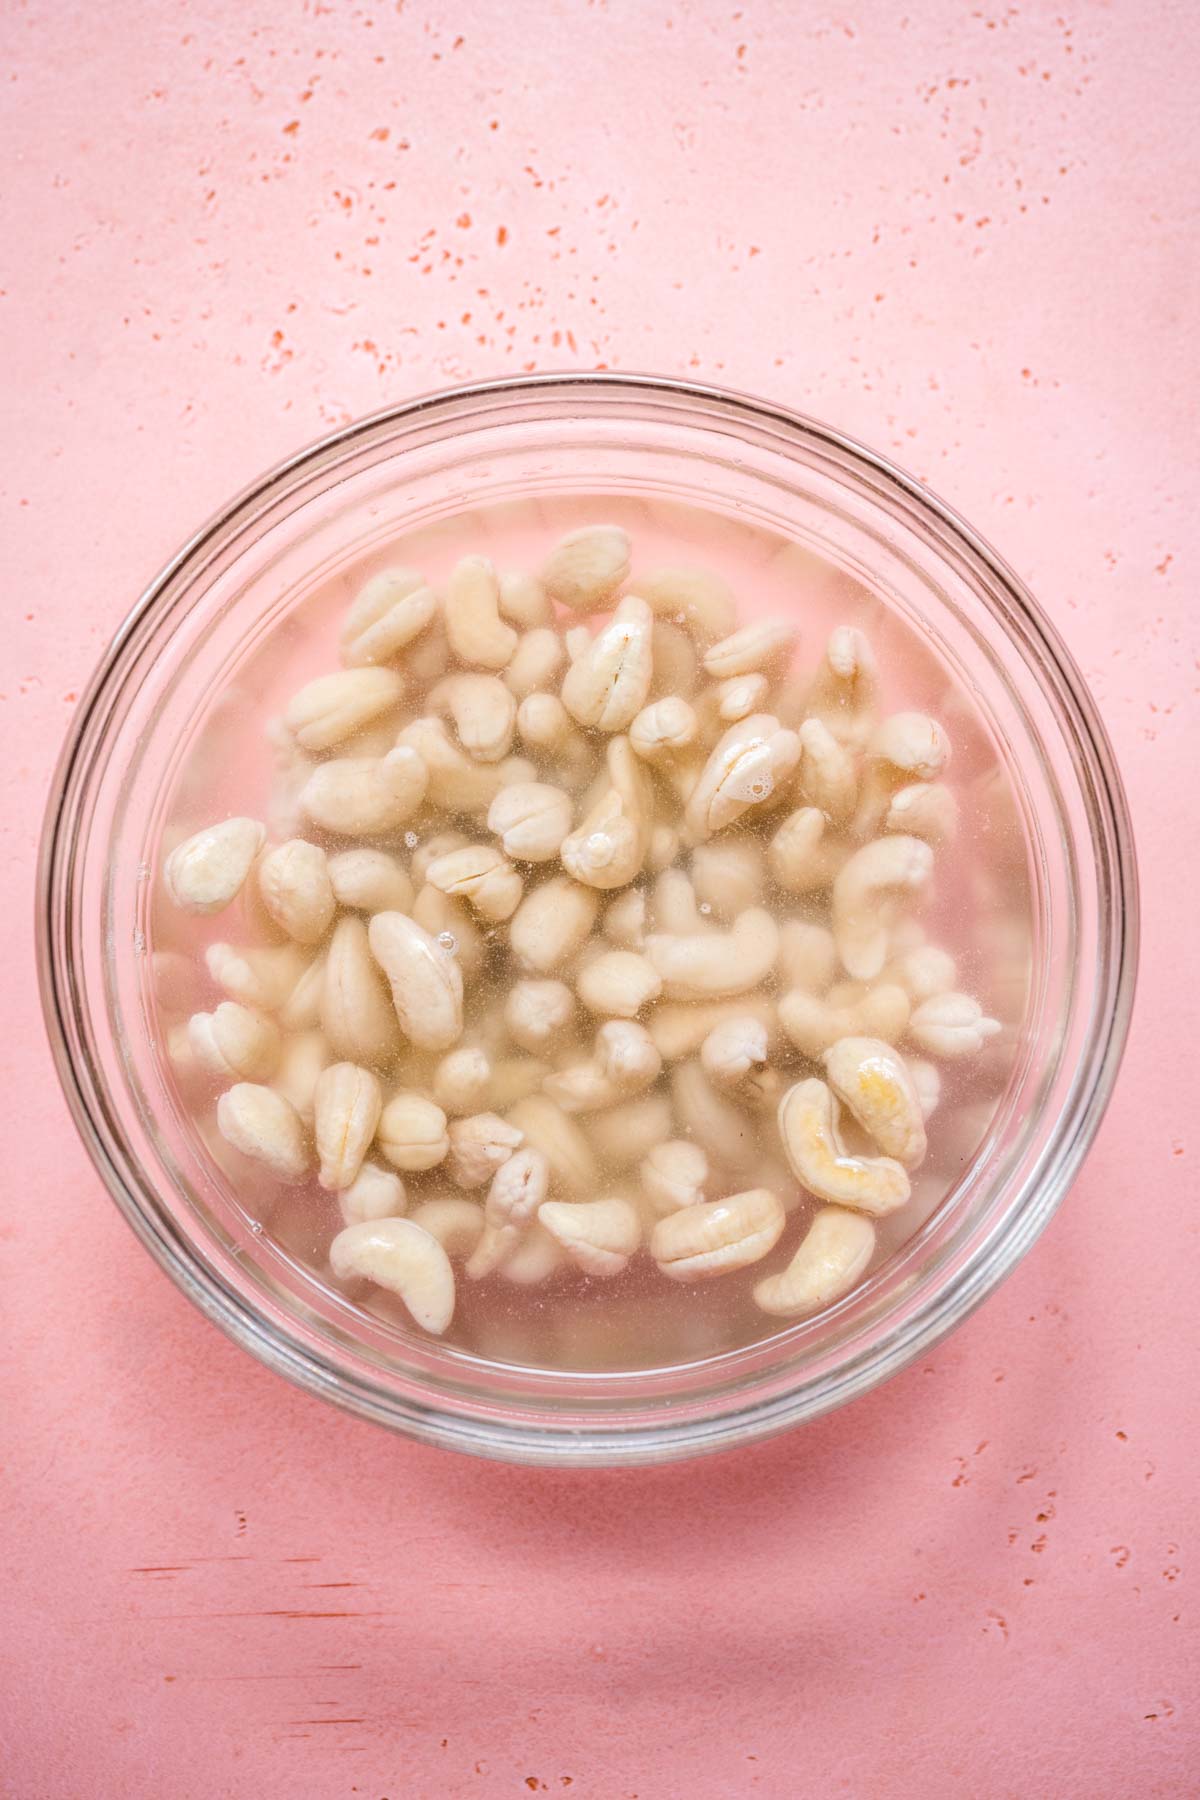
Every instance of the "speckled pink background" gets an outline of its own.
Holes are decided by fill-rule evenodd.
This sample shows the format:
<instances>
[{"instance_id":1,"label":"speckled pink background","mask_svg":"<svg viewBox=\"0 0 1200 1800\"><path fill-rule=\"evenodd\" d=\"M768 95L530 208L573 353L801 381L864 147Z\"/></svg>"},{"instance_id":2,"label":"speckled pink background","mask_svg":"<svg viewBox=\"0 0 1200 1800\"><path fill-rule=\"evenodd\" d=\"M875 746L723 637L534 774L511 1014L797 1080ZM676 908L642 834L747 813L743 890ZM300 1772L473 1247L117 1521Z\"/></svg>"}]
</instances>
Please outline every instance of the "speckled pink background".
<instances>
[{"instance_id":1,"label":"speckled pink background","mask_svg":"<svg viewBox=\"0 0 1200 1800\"><path fill-rule=\"evenodd\" d=\"M1 23L5 602L2 609L4 1117L0 1790L5 1796L338 1797L571 1795L571 1800L1005 1796L1123 1800L1196 1792L1200 1770L1192 1565L1197 1517L1196 836L1198 642L1196 17L1170 0L872 6L624 0L459 5L10 0ZM803 1433L711 1464L613 1477L533 1474L450 1459L343 1418L274 1379L208 1327L138 1249L83 1157L50 1074L31 968L30 890L46 776L82 683L134 594L188 530L263 466L353 414L473 375L595 365L691 373L781 397L892 452L959 506L1030 580L1087 671L1118 747L1140 835L1147 927L1138 1015L1121 1085L1083 1178L1020 1272L950 1342L878 1393Z\"/></svg>"}]
</instances>

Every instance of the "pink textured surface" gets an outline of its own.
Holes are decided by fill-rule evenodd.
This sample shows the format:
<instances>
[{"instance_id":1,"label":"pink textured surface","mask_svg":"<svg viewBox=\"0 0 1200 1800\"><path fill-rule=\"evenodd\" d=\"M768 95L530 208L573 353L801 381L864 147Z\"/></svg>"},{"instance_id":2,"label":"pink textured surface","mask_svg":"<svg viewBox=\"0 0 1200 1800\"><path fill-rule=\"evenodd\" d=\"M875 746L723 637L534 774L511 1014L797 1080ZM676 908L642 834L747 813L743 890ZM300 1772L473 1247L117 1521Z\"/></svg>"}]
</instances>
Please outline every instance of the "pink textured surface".
<instances>
[{"instance_id":1,"label":"pink textured surface","mask_svg":"<svg viewBox=\"0 0 1200 1800\"><path fill-rule=\"evenodd\" d=\"M1191 1555L1196 1521L1196 1267L1195 936L1197 715L1196 292L1195 17L1171 0L884 8L657 0L459 5L13 1L2 20L6 600L0 673L4 852L3 1508L6 1575L0 1641L0 1790L7 1796L597 1796L1167 1796L1195 1790L1200 1742ZM1139 827L1148 926L1138 1016L1120 1089L1082 1179L1036 1251L987 1307L925 1363L815 1429L715 1463L603 1478L478 1466L393 1440L292 1391L223 1340L151 1266L106 1199L67 1122L44 1048L31 967L30 888L47 771L88 671L137 589L189 529L264 465L353 413L474 374L599 365L692 373L778 396L891 451L958 505L1029 578L1090 677L1116 742Z\"/></svg>"}]
</instances>

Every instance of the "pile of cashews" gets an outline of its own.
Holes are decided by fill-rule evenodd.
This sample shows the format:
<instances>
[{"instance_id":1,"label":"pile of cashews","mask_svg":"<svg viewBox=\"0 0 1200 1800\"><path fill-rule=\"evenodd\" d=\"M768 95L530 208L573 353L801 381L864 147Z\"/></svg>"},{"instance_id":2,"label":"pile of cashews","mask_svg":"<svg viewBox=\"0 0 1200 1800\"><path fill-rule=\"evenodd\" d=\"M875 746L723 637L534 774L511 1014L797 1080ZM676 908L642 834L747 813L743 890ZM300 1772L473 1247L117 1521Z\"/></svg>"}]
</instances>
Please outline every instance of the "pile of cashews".
<instances>
[{"instance_id":1,"label":"pile of cashews","mask_svg":"<svg viewBox=\"0 0 1200 1800\"><path fill-rule=\"evenodd\" d=\"M340 630L340 667L305 684L270 728L276 783L267 823L232 816L171 846L160 871L167 899L192 916L232 912L238 927L203 952L212 1008L178 1016L165 1041L183 1092L214 1111L220 1138L275 1183L317 1183L335 1196L343 1224L328 1246L328 1276L352 1297L384 1288L432 1335L451 1326L458 1279L541 1284L562 1273L612 1278L643 1252L671 1282L702 1282L762 1263L794 1224L797 1239L754 1278L753 1299L766 1314L797 1319L829 1306L859 1283L877 1253L875 1221L906 1205L940 1093L940 1063L976 1054L1002 1027L957 986L954 957L927 941L914 916L957 819L943 728L916 711L880 716L872 650L855 627L835 629L814 667L796 658L801 613L740 623L727 582L707 570L665 566L631 577L631 541L619 526L592 525L562 538L535 577L466 555L437 592L416 570L390 568L364 585ZM161 992L179 991L182 956L165 948L153 958Z\"/></svg>"}]
</instances>

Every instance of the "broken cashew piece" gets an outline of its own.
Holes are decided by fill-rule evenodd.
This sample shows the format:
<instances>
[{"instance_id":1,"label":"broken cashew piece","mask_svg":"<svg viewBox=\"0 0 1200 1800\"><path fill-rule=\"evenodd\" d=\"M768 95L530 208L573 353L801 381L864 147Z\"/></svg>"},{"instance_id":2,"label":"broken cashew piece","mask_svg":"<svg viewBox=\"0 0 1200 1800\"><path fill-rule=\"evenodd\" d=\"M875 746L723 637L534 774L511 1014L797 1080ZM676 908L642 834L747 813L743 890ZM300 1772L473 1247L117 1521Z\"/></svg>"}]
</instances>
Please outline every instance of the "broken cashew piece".
<instances>
[{"instance_id":1,"label":"broken cashew piece","mask_svg":"<svg viewBox=\"0 0 1200 1800\"><path fill-rule=\"evenodd\" d=\"M492 802L487 815L488 829L500 838L505 855L516 861L539 863L552 860L559 855L561 846L571 827L572 811L569 797L560 787L538 782L530 782L504 787Z\"/></svg>"},{"instance_id":2,"label":"broken cashew piece","mask_svg":"<svg viewBox=\"0 0 1200 1800\"><path fill-rule=\"evenodd\" d=\"M377 1129L377 1139L381 1152L393 1166L407 1172L421 1172L436 1166L446 1158L449 1147L446 1114L422 1093L401 1089L383 1106Z\"/></svg>"},{"instance_id":3,"label":"broken cashew piece","mask_svg":"<svg viewBox=\"0 0 1200 1800\"><path fill-rule=\"evenodd\" d=\"M329 1258L333 1274L342 1281L357 1276L391 1292L401 1300L417 1324L433 1335L443 1335L453 1316L455 1293L454 1273L447 1252L434 1236L408 1218L391 1218L352 1224L336 1236L330 1247Z\"/></svg>"},{"instance_id":4,"label":"broken cashew piece","mask_svg":"<svg viewBox=\"0 0 1200 1800\"><path fill-rule=\"evenodd\" d=\"M837 1102L829 1086L821 1079L812 1078L797 1083L784 1094L778 1113L779 1133L791 1171L802 1186L822 1200L850 1207L876 1217L886 1216L907 1202L911 1190L908 1175L899 1162L889 1157L858 1157L847 1154L837 1137Z\"/></svg>"},{"instance_id":5,"label":"broken cashew piece","mask_svg":"<svg viewBox=\"0 0 1200 1800\"><path fill-rule=\"evenodd\" d=\"M454 1120L449 1127L449 1152L446 1171L458 1187L474 1189L490 1181L503 1164L508 1161L524 1140L522 1130L494 1113L481 1113Z\"/></svg>"},{"instance_id":6,"label":"broken cashew piece","mask_svg":"<svg viewBox=\"0 0 1200 1800\"><path fill-rule=\"evenodd\" d=\"M494 923L507 921L517 909L523 895L524 885L521 875L495 846L484 844L470 844L437 859L427 869L427 879L430 884L452 898L466 901L482 919Z\"/></svg>"},{"instance_id":7,"label":"broken cashew piece","mask_svg":"<svg viewBox=\"0 0 1200 1800\"><path fill-rule=\"evenodd\" d=\"M793 1317L813 1313L830 1305L856 1285L871 1260L877 1239L872 1221L854 1212L831 1204L818 1210L809 1229L785 1270L761 1280L754 1289L754 1300L761 1310L776 1316Z\"/></svg>"},{"instance_id":8,"label":"broken cashew piece","mask_svg":"<svg viewBox=\"0 0 1200 1800\"><path fill-rule=\"evenodd\" d=\"M675 695L668 695L642 708L633 719L629 728L629 740L634 751L647 762L654 762L677 750L688 747L695 741L698 725L696 713L687 701Z\"/></svg>"},{"instance_id":9,"label":"broken cashew piece","mask_svg":"<svg viewBox=\"0 0 1200 1800\"><path fill-rule=\"evenodd\" d=\"M188 1046L197 1063L209 1074L220 1078L258 1082L267 1080L275 1071L280 1060L281 1040L278 1026L265 1015L234 1001L226 1000L219 1003L211 1013L197 1013L189 1019L186 1029Z\"/></svg>"},{"instance_id":10,"label":"broken cashew piece","mask_svg":"<svg viewBox=\"0 0 1200 1800\"><path fill-rule=\"evenodd\" d=\"M652 1233L649 1251L661 1272L673 1281L690 1282L719 1276L753 1264L771 1251L787 1223L784 1206L778 1196L766 1189L752 1189L718 1200L685 1206L660 1219Z\"/></svg>"}]
</instances>

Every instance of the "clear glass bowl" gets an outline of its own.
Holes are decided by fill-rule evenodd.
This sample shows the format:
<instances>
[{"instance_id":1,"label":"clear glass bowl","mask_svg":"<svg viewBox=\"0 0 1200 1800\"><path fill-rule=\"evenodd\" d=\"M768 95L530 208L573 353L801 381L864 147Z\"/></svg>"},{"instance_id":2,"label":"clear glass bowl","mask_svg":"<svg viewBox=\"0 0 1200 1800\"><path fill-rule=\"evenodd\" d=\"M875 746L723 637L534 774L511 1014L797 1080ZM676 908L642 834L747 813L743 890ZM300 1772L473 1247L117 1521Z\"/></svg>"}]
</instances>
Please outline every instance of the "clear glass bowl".
<instances>
[{"instance_id":1,"label":"clear glass bowl","mask_svg":"<svg viewBox=\"0 0 1200 1800\"><path fill-rule=\"evenodd\" d=\"M1109 742L1076 666L1029 593L975 532L910 477L831 430L763 401L661 379L592 374L493 382L403 404L335 433L262 478L189 541L132 608L79 706L55 776L45 823L38 898L40 972L45 1015L62 1085L84 1141L111 1194L146 1247L209 1318L276 1371L353 1412L438 1445L519 1462L608 1466L669 1460L748 1442L837 1407L902 1368L968 1315L1031 1246L1067 1190L1103 1114L1124 1046L1135 981L1138 908L1131 826ZM277 627L313 580L408 530L501 502L574 493L651 496L761 522L856 576L923 632L998 744L1020 820L1032 937L1032 978L1008 1085L982 1142L944 1203L865 1284L827 1312L743 1349L667 1368L609 1374L490 1364L370 1318L289 1258L242 1214L168 1096L150 1026L147 938L151 868L169 775L246 647Z\"/></svg>"}]
</instances>

